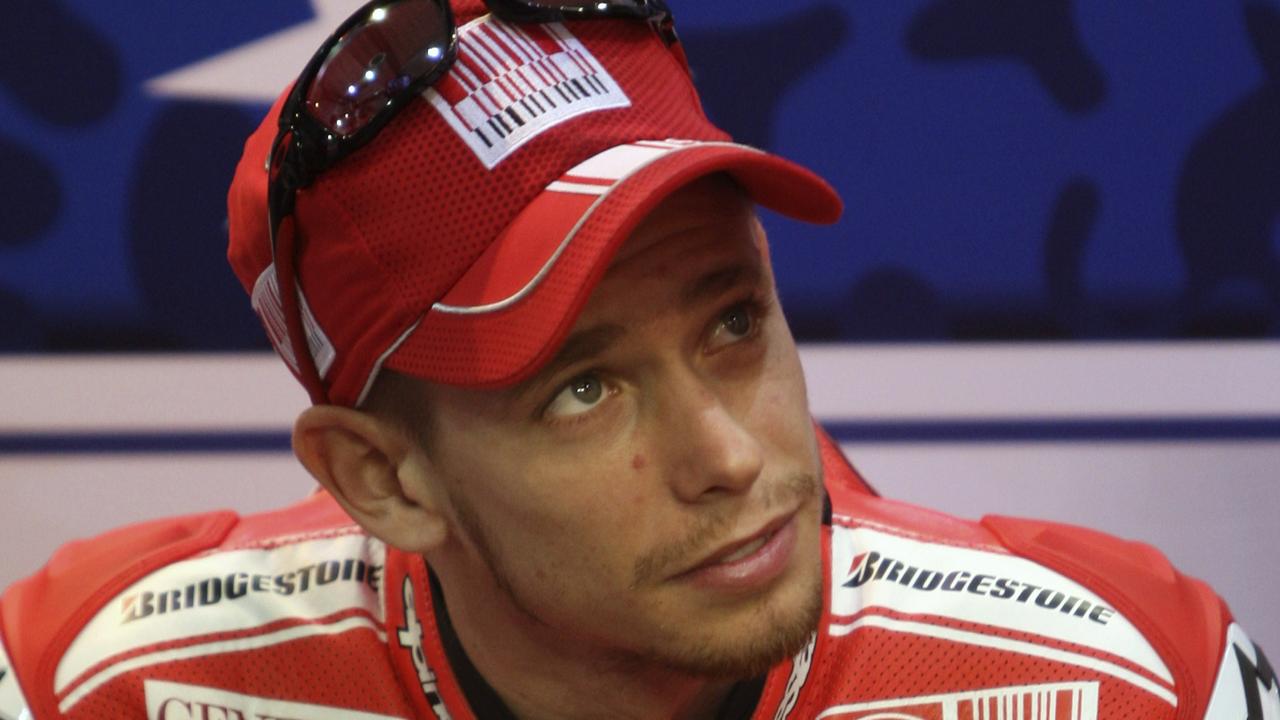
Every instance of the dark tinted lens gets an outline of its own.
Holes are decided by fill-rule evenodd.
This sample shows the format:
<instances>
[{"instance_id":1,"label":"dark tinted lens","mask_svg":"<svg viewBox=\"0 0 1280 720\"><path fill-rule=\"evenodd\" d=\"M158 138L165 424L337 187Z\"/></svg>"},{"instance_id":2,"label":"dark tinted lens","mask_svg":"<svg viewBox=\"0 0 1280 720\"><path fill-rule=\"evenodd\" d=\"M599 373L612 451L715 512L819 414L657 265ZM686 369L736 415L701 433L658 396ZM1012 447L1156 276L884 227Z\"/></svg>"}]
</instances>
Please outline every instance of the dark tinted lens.
<instances>
[{"instance_id":1,"label":"dark tinted lens","mask_svg":"<svg viewBox=\"0 0 1280 720\"><path fill-rule=\"evenodd\" d=\"M527 0L527 4L539 7L572 9L579 10L597 10L604 11L613 8L636 8L645 6L644 0Z\"/></svg>"},{"instance_id":2,"label":"dark tinted lens","mask_svg":"<svg viewBox=\"0 0 1280 720\"><path fill-rule=\"evenodd\" d=\"M445 59L451 32L439 0L402 0L386 3L371 12L365 20L348 31L336 44L318 71L305 96L306 112L338 136L348 136L365 127L392 98L405 92L417 80L428 74Z\"/></svg>"},{"instance_id":3,"label":"dark tinted lens","mask_svg":"<svg viewBox=\"0 0 1280 720\"><path fill-rule=\"evenodd\" d=\"M653 13L649 0L511 0L516 4L522 5L532 10L546 10L563 12L566 17L583 16L624 16L647 17Z\"/></svg>"}]
</instances>

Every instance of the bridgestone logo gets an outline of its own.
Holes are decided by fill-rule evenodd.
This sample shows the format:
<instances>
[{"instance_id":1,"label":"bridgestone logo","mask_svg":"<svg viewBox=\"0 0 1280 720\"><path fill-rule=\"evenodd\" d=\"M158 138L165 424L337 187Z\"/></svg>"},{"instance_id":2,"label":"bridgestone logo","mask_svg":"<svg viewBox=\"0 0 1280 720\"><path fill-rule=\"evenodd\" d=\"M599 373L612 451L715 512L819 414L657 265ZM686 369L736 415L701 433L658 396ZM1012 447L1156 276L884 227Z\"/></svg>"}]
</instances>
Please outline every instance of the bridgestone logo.
<instances>
[{"instance_id":1,"label":"bridgestone logo","mask_svg":"<svg viewBox=\"0 0 1280 720\"><path fill-rule=\"evenodd\" d=\"M1029 605L1105 625L1116 612L1111 608L1049 587L1044 587L1011 578L954 569L932 569L917 567L873 551L857 555L851 564L849 577L842 585L847 588L857 588L872 582L894 583L920 592L961 592Z\"/></svg>"},{"instance_id":2,"label":"bridgestone logo","mask_svg":"<svg viewBox=\"0 0 1280 720\"><path fill-rule=\"evenodd\" d=\"M371 565L362 560L349 558L310 564L293 571L274 575L237 572L211 577L177 588L155 591L145 591L124 596L121 601L121 624L134 622L142 619L241 599L250 595L266 593L283 596L290 596L303 593L335 583L361 583L377 593L384 568L380 565Z\"/></svg>"}]
</instances>

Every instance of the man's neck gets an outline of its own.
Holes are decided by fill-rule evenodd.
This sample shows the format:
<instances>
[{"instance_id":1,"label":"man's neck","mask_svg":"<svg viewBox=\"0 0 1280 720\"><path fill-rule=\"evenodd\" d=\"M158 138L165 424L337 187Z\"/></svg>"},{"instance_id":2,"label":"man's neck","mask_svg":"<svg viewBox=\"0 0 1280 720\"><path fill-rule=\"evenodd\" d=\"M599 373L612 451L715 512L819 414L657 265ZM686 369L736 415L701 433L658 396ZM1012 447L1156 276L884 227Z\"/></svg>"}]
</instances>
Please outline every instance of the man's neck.
<instances>
[{"instance_id":1,"label":"man's neck","mask_svg":"<svg viewBox=\"0 0 1280 720\"><path fill-rule=\"evenodd\" d=\"M504 631L500 638L488 637L483 628L509 628L509 625L469 617L468 607L448 608L435 575L431 574L431 593L444 648L465 695L477 716L499 720L572 720L576 718L667 718L690 720L749 717L763 688L762 677L746 683L715 681L663 669L596 661L565 648L566 642L539 642L525 633Z\"/></svg>"}]
</instances>

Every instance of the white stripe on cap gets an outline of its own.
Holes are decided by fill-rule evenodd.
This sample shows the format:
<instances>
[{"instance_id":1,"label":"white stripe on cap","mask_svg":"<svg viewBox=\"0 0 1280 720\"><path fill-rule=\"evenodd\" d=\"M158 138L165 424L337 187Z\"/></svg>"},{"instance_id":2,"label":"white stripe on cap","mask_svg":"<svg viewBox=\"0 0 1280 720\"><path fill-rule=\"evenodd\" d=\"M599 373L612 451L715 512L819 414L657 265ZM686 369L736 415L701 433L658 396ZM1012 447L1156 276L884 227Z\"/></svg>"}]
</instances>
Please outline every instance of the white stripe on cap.
<instances>
[{"instance_id":1,"label":"white stripe on cap","mask_svg":"<svg viewBox=\"0 0 1280 720\"><path fill-rule=\"evenodd\" d=\"M617 146L592 157L565 173L565 177L587 180L613 181L606 185L558 181L548 186L547 191L600 195L573 226L551 256L525 286L504 299L481 306L458 306L437 302L431 307L431 311L450 314L483 314L500 311L518 302L531 293L548 274L565 249L609 194L624 181L659 159L675 152L696 147L713 147L736 148L748 152L763 153L757 149L735 143L673 140L661 141L646 141Z\"/></svg>"},{"instance_id":2,"label":"white stripe on cap","mask_svg":"<svg viewBox=\"0 0 1280 720\"><path fill-rule=\"evenodd\" d=\"M296 374L300 371L288 333L278 283L275 263L271 263L258 277L251 294L251 305L259 316L274 348ZM297 289L298 303L308 346L318 373L322 379L326 376L336 357L336 349L315 318L299 285Z\"/></svg>"},{"instance_id":3,"label":"white stripe on cap","mask_svg":"<svg viewBox=\"0 0 1280 720\"><path fill-rule=\"evenodd\" d=\"M610 189L611 185L591 185L591 184L557 181L550 184L546 189L549 191L590 195L602 195Z\"/></svg>"},{"instance_id":4,"label":"white stripe on cap","mask_svg":"<svg viewBox=\"0 0 1280 720\"><path fill-rule=\"evenodd\" d=\"M585 161L567 172L565 177L594 179L616 182L633 173L641 167L681 147L687 147L689 143L655 142L646 142L618 146L605 151Z\"/></svg>"}]
</instances>

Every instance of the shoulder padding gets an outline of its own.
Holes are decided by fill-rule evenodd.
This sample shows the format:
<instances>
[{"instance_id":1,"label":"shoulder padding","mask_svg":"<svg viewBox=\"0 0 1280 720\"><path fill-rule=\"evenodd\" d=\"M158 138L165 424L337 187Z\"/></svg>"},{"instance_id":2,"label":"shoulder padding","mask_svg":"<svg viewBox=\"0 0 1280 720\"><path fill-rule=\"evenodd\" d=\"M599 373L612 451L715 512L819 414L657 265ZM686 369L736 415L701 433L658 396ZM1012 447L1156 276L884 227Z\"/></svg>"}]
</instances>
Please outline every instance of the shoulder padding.
<instances>
[{"instance_id":1,"label":"shoulder padding","mask_svg":"<svg viewBox=\"0 0 1280 720\"><path fill-rule=\"evenodd\" d=\"M8 589L0 606L0 632L36 718L57 717L56 704L52 704L52 680L58 660L80 630L106 602L140 578L158 568L218 545L239 520L234 512L224 511L134 524L94 538L72 542L56 552L42 570Z\"/></svg>"},{"instance_id":2,"label":"shoulder padding","mask_svg":"<svg viewBox=\"0 0 1280 720\"><path fill-rule=\"evenodd\" d=\"M878 496L877 492L862 476L843 453L838 445L823 428L815 423L814 425L820 453L820 459L827 477L827 489L833 500L842 500L850 496L860 497L869 495Z\"/></svg>"},{"instance_id":3,"label":"shoulder padding","mask_svg":"<svg viewBox=\"0 0 1280 720\"><path fill-rule=\"evenodd\" d=\"M980 521L1012 552L1045 566L1090 587L1133 623L1151 644L1171 672L1179 699L1178 719L1203 718L1215 680L1231 618L1228 608L1204 582L1180 574L1157 549L1142 543L1122 540L1097 531L1061 524L989 515Z\"/></svg>"}]
</instances>

